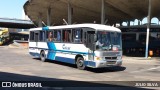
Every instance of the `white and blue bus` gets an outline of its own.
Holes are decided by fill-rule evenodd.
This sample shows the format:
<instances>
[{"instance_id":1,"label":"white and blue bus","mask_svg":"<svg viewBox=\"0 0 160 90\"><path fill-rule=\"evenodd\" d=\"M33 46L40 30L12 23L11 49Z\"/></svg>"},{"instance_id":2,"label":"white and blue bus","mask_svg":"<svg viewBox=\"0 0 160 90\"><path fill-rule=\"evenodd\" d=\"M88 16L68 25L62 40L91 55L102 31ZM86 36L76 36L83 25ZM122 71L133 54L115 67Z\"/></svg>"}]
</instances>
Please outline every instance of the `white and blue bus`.
<instances>
[{"instance_id":1,"label":"white and blue bus","mask_svg":"<svg viewBox=\"0 0 160 90\"><path fill-rule=\"evenodd\" d=\"M53 26L48 27L36 28L30 29L29 48L29 53L33 56L41 59L41 61L52 60L73 64L76 64L78 69L85 69L85 67L99 68L103 67L116 66L121 66L122 64L122 44L121 33L120 29L113 27L104 25L96 24L76 24L74 25Z\"/></svg>"}]
</instances>

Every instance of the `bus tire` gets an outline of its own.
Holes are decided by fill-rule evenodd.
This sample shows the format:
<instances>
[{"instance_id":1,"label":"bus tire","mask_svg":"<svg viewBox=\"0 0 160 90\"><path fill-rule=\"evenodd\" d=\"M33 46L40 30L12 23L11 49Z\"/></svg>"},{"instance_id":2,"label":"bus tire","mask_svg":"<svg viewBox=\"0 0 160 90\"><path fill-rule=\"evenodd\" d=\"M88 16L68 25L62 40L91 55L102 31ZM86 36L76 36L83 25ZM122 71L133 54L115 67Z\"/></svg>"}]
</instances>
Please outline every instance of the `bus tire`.
<instances>
[{"instance_id":1,"label":"bus tire","mask_svg":"<svg viewBox=\"0 0 160 90\"><path fill-rule=\"evenodd\" d=\"M41 61L45 62L46 60L46 55L44 51L41 51L40 56Z\"/></svg>"},{"instance_id":2,"label":"bus tire","mask_svg":"<svg viewBox=\"0 0 160 90\"><path fill-rule=\"evenodd\" d=\"M76 60L76 64L78 69L83 70L87 67L84 65L84 58L82 57L78 57Z\"/></svg>"}]
</instances>

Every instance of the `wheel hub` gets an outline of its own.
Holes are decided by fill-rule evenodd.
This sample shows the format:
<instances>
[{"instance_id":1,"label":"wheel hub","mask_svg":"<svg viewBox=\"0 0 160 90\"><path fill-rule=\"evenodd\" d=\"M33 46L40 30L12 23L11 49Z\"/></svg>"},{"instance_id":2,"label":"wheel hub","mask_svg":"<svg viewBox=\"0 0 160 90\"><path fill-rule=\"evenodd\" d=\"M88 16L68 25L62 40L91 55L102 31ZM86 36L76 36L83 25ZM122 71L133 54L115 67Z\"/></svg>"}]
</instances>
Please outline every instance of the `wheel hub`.
<instances>
[{"instance_id":1,"label":"wheel hub","mask_svg":"<svg viewBox=\"0 0 160 90\"><path fill-rule=\"evenodd\" d=\"M83 60L79 60L79 66L82 67L83 65Z\"/></svg>"}]
</instances>

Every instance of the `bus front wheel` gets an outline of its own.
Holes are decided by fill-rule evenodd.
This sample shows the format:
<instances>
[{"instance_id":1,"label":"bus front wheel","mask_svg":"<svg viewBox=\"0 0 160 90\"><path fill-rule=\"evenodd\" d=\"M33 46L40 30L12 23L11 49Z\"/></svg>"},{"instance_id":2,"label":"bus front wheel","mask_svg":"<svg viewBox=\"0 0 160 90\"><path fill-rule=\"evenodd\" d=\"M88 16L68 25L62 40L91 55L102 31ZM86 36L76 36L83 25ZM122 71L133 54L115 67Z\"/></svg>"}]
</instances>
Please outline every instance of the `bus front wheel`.
<instances>
[{"instance_id":1,"label":"bus front wheel","mask_svg":"<svg viewBox=\"0 0 160 90\"><path fill-rule=\"evenodd\" d=\"M76 61L77 68L81 70L84 70L86 68L84 64L84 59L82 57L78 57Z\"/></svg>"},{"instance_id":2,"label":"bus front wheel","mask_svg":"<svg viewBox=\"0 0 160 90\"><path fill-rule=\"evenodd\" d=\"M46 60L46 55L44 51L41 51L40 56L41 61L45 62Z\"/></svg>"}]
</instances>

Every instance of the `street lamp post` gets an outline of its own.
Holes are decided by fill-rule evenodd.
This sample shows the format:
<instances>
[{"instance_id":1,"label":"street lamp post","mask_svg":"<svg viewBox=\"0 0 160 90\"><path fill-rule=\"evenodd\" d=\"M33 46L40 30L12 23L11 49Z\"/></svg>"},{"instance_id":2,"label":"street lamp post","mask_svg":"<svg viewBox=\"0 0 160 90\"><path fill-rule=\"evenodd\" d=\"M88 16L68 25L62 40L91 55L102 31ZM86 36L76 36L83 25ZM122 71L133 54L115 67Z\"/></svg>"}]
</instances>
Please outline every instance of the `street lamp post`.
<instances>
[{"instance_id":1,"label":"street lamp post","mask_svg":"<svg viewBox=\"0 0 160 90\"><path fill-rule=\"evenodd\" d=\"M147 29L146 42L146 47L145 58L148 58L148 54L149 40L149 36L150 28L151 18L150 20L151 16L151 0L149 0L148 11L148 15L147 19L148 23L147 25Z\"/></svg>"}]
</instances>

